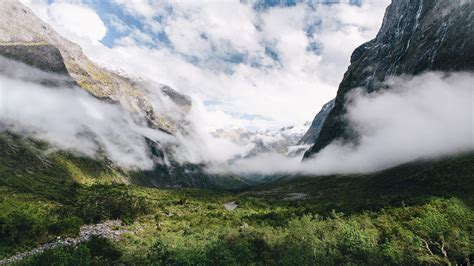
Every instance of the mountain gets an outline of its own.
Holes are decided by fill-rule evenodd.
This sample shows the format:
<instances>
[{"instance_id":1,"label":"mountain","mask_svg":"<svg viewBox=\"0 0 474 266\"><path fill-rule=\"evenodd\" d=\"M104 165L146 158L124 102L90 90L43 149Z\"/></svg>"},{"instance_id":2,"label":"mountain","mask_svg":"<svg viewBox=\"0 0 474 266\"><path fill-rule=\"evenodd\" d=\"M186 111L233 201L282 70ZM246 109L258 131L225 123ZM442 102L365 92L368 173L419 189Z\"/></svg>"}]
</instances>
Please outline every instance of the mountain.
<instances>
[{"instance_id":1,"label":"mountain","mask_svg":"<svg viewBox=\"0 0 474 266\"><path fill-rule=\"evenodd\" d=\"M186 117L192 107L191 98L178 92L169 86L135 78L102 67L89 60L80 47L61 36L50 26L36 17L30 9L17 1L4 1L0 6L0 75L13 79L35 83L53 88L83 90L95 98L105 103L112 103L131 115L133 125L159 132L172 138L174 142L170 144L159 142L143 135L142 137L146 145L147 155L154 163L154 167L149 170L132 171L120 169L124 176L121 180L146 186L159 187L182 187L231 188L248 185L243 181L233 176L208 175L204 170L204 165L198 164L180 163L176 157L174 147L183 145L177 135L193 135L193 124ZM101 136L80 132L99 146L98 151L102 149ZM100 159L106 166L114 164L111 159L101 155ZM3 131L11 129L2 122L0 126ZM23 140L19 137L13 145L20 145ZM117 140L106 140L117 143ZM120 168L119 164L112 166Z\"/></svg>"},{"instance_id":2,"label":"mountain","mask_svg":"<svg viewBox=\"0 0 474 266\"><path fill-rule=\"evenodd\" d=\"M392 77L402 75L416 75L426 71L474 71L474 2L461 0L446 1L440 0L425 1L421 0L398 0L392 2L387 8L382 25L375 39L361 45L354 51L351 57L351 63L340 84L336 98L334 108L329 114L313 147L304 154L306 158L318 152L335 139L351 141L357 138L344 117L348 103L345 97L356 88L360 88L370 93L390 88L381 84L386 80Z\"/></svg>"},{"instance_id":3,"label":"mountain","mask_svg":"<svg viewBox=\"0 0 474 266\"><path fill-rule=\"evenodd\" d=\"M144 138L153 160L168 161L147 171L123 169L106 157L82 156L74 151L51 148L53 144L8 128L16 124L8 118L0 124L0 265L471 265L474 260L474 151L449 157L414 161L374 173L321 176L307 176L282 174L251 183L234 176L208 175L201 164L181 164L173 159L172 147ZM90 62L79 50L72 58L63 43L78 48L52 31L47 37L40 34L45 28L30 24L40 22L23 6L8 0L0 3L0 36L3 41L0 59L0 111L7 110L15 116L21 114L22 108L36 110L27 105L11 105L17 95L11 91L27 89L23 96L39 92L82 92L67 95L125 109L138 118L147 118L132 123L147 132L158 133L179 140L177 136L195 134L185 115L192 107L190 98L166 86L133 79L96 66L86 67ZM332 115L337 112L329 102L307 131L309 124L272 131L220 130L215 135L249 147L245 155L251 157L265 151L288 153L306 132L315 139L321 124L339 123L342 116L329 123ZM399 21L400 38L409 27L404 24L415 8L415 16L422 18L425 7L437 8L424 20L437 21L443 16L455 20L450 14L467 15L472 6L469 2L428 1L412 2L394 0L385 18ZM390 59L391 50L377 58L371 57L373 51L386 48L375 46L366 51L355 51L350 72L363 66L374 67ZM466 36L449 30L445 33L461 36L452 46L458 49ZM428 27L422 34L431 37L438 27ZM170 97L174 112L161 107ZM40 123L45 123L52 118L41 113ZM335 98L335 109L338 103L345 107L344 98ZM451 53L456 58L458 50L444 53L447 62ZM58 110L65 112L75 107L67 104ZM126 127L113 127L114 133L126 131ZM152 89L160 91L159 97L147 93ZM419 57L402 59L416 61L425 55L414 53ZM470 50L464 50L466 61L472 55ZM15 86L4 80L22 80ZM462 5L463 11L451 7L454 3ZM432 50L444 42L431 42ZM355 78L363 73L354 72L354 82L363 82ZM458 61L460 69L467 69L462 60ZM38 37L32 41L21 35ZM323 127L319 138L328 133ZM429 45L417 40L421 48ZM42 103L34 98L30 105ZM374 91L386 88L373 85ZM79 117L88 112L80 109ZM230 192L228 188L245 189ZM331 132L337 136L339 128ZM257 167L265 166L257 161ZM352 82L349 76L345 82Z\"/></svg>"},{"instance_id":4,"label":"mountain","mask_svg":"<svg viewBox=\"0 0 474 266\"><path fill-rule=\"evenodd\" d=\"M335 104L335 100L334 99L330 101L323 105L322 109L318 112L313 120L309 129L308 130L298 142L298 145L302 145L306 144L308 145L312 145L316 142L323 125L332 109L333 109Z\"/></svg>"},{"instance_id":5,"label":"mountain","mask_svg":"<svg viewBox=\"0 0 474 266\"><path fill-rule=\"evenodd\" d=\"M177 131L172 120L164 114L157 112L153 107L143 88L120 75L97 65L87 58L77 44L71 42L60 35L50 26L36 17L30 9L17 1L4 1L0 7L0 55L9 58L20 61L41 70L70 76L80 87L99 99L105 99L119 104L132 113L144 113L151 127L171 133ZM168 87L165 91L169 91Z\"/></svg>"},{"instance_id":6,"label":"mountain","mask_svg":"<svg viewBox=\"0 0 474 266\"><path fill-rule=\"evenodd\" d=\"M235 144L244 148L244 152L241 154L236 154L236 159L241 158L250 158L265 153L276 153L288 156L294 156L294 151L300 149L306 143L300 144L299 143L308 126L308 122L303 125L297 126L289 126L281 128L277 130L260 130L252 131L241 128L229 129L219 129L211 132L211 135L216 138L226 139Z\"/></svg>"}]
</instances>

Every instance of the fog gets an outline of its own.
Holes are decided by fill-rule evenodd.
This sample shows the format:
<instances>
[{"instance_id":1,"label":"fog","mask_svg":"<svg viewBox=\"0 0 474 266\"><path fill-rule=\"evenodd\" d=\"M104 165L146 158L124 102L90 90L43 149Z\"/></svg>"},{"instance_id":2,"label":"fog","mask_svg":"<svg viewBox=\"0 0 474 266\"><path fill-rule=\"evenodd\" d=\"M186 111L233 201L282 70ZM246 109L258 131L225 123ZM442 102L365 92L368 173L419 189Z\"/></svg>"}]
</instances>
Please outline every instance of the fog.
<instances>
[{"instance_id":1,"label":"fog","mask_svg":"<svg viewBox=\"0 0 474 266\"><path fill-rule=\"evenodd\" d=\"M116 163L126 168L151 168L154 163L149 155L144 136L156 141L160 140L172 142L173 138L159 131L149 129L137 123L140 114L135 114L136 118L119 106L96 99L78 87L64 86L60 83L56 87L40 85L44 81L66 80L65 77L39 71L23 64L0 57L0 68L11 69L0 76L0 130L8 130L15 133L48 141L55 148L63 149L92 157L105 156Z\"/></svg>"},{"instance_id":2,"label":"fog","mask_svg":"<svg viewBox=\"0 0 474 266\"><path fill-rule=\"evenodd\" d=\"M144 113L131 113L123 109L120 105L97 99L78 87L70 77L44 72L21 63L0 57L0 132L7 130L14 133L47 141L53 150L60 149L95 158L102 159L106 158L126 169L151 169L156 163L167 164L170 157L181 163L225 162L246 149L228 141L215 138L203 128L198 126L203 124L203 107L193 102L190 111L185 111L161 91L161 85L141 80L137 83L150 100L155 111L177 124L178 131L172 135L147 127ZM146 139L153 141L162 150L167 152L163 160L151 154ZM131 77L138 81L139 77Z\"/></svg>"},{"instance_id":3,"label":"fog","mask_svg":"<svg viewBox=\"0 0 474 266\"><path fill-rule=\"evenodd\" d=\"M345 118L359 136L358 143L344 144L337 139L311 158L302 162L297 158L289 159L283 156L272 154L264 154L252 160L241 160L229 166L232 172L243 174L255 174L296 173L316 175L331 174L362 173L373 172L416 160L437 158L474 150L473 87L474 77L472 73L428 73L415 77L399 77L391 80L386 83L391 89L380 92L368 94L359 89L349 96L350 104Z\"/></svg>"},{"instance_id":4,"label":"fog","mask_svg":"<svg viewBox=\"0 0 474 266\"><path fill-rule=\"evenodd\" d=\"M205 118L204 107L194 102L189 112L180 112L178 106L151 87L146 91L156 110L169 116L178 123L178 133L171 135L147 127L143 114L128 112L119 105L96 99L78 87L74 86L63 76L58 76L39 71L23 64L0 58L0 68L3 74L0 78L0 131L5 130L48 141L53 149L62 149L97 158L107 158L127 169L148 169L157 163L167 163L151 156L145 138L152 140L178 162L206 163L209 172L228 173L243 175L290 174L306 174L317 175L373 172L415 160L436 158L474 150L473 131L473 93L474 75L470 73L428 73L414 77L397 77L385 83L390 89L368 95L358 88L347 98L350 103L347 109L346 119L359 137L357 143L342 144L338 139L312 157L302 162L300 157L289 158L283 155L268 153L245 159L235 159L253 147L237 145L228 140L215 138L203 126ZM49 86L41 85L46 80Z\"/></svg>"}]
</instances>

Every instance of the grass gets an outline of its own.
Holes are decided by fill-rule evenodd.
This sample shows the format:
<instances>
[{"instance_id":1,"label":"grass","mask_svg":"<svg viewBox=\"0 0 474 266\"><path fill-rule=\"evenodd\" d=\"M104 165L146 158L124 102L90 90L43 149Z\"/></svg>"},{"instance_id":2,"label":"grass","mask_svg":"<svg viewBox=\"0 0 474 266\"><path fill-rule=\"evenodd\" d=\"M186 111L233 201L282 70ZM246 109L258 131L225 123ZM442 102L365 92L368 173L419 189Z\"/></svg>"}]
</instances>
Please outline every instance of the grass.
<instances>
[{"instance_id":1,"label":"grass","mask_svg":"<svg viewBox=\"0 0 474 266\"><path fill-rule=\"evenodd\" d=\"M470 207L474 207L474 197L472 191L474 191L474 152L435 160L414 162L371 174L363 175L317 176L286 177L254 188L246 194L265 198L270 201L274 200L278 201L284 198L290 193L304 193L310 196L298 202L307 206L312 204L318 212L328 212L334 209L346 212L357 212L365 210L376 210L388 206L399 206L417 204L421 204L433 197L443 197L447 198L455 196L464 200Z\"/></svg>"},{"instance_id":2,"label":"grass","mask_svg":"<svg viewBox=\"0 0 474 266\"><path fill-rule=\"evenodd\" d=\"M83 264L166 265L248 265L389 264L433 264L464 263L474 259L474 214L472 202L473 182L472 178L473 154L467 154L436 161L412 163L370 175L284 178L241 193L200 189L157 189L128 184L129 178L108 162L78 157L65 152L50 152L47 156L48 144L4 133L0 139L0 259L52 240L58 236L75 236L80 225L111 219L120 219L124 222L123 229L129 230L115 243L96 239L75 248L58 249L21 262L26 265L41 265L41 261L59 265ZM282 200L290 193L306 193L310 197L294 201ZM225 210L223 203L234 201L240 206L234 211Z\"/></svg>"}]
</instances>

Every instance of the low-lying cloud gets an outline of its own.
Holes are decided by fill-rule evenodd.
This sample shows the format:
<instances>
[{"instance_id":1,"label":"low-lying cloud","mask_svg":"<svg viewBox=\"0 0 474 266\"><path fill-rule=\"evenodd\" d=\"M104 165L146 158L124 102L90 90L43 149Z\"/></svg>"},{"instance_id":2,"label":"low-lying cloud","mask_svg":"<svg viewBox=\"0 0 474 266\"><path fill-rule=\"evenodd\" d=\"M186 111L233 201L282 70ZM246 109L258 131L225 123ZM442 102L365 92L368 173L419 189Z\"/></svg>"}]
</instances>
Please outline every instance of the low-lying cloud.
<instances>
[{"instance_id":1,"label":"low-lying cloud","mask_svg":"<svg viewBox=\"0 0 474 266\"><path fill-rule=\"evenodd\" d=\"M427 73L416 77L398 77L387 82L391 89L370 94L364 93L361 89L357 90L349 97L351 101L346 116L351 126L359 136L357 144L345 144L337 140L331 143L312 158L301 162L296 158L291 159L273 154L265 154L250 160L241 160L230 166L231 171L243 174L256 174L295 173L319 175L323 174L350 173L363 173L377 171L419 159L431 159L474 150L474 142L473 93L474 75L470 73Z\"/></svg>"},{"instance_id":2,"label":"low-lying cloud","mask_svg":"<svg viewBox=\"0 0 474 266\"><path fill-rule=\"evenodd\" d=\"M171 137L158 131L150 129L137 123L137 117L124 110L118 105L109 103L96 99L78 87L50 87L39 84L38 81L64 79L64 77L39 71L23 64L0 57L0 65L10 69L15 69L14 74L4 71L4 76L0 76L0 131L6 130L46 140L58 148L72 151L89 156L103 155L125 167L151 168L154 163L148 152L145 137L158 141L173 141ZM28 79L21 79L27 75Z\"/></svg>"},{"instance_id":3,"label":"low-lying cloud","mask_svg":"<svg viewBox=\"0 0 474 266\"><path fill-rule=\"evenodd\" d=\"M143 115L128 112L119 105L105 102L93 97L78 87L60 85L70 83L62 77L42 72L20 63L0 58L0 69L15 69L15 71L4 71L0 79L0 131L6 130L48 141L55 147L93 157L108 158L124 168L148 169L159 163L164 163L151 155L146 139L153 140L177 162L206 163L210 172L229 173L245 175L290 174L309 174L316 175L373 172L415 160L435 158L474 150L473 89L474 73L428 73L413 77L397 77L385 83L390 89L367 95L360 88L350 95L346 118L359 137L357 143L346 143L336 140L313 157L302 162L300 157L289 158L280 154L265 153L251 158L237 159L239 155L248 151L249 147L240 146L228 140L213 137L202 122L206 113L199 104L195 105L185 117L174 117L182 128L173 136L147 127ZM149 96L161 113L178 113L169 101L153 90ZM59 80L56 87L41 85L41 80Z\"/></svg>"},{"instance_id":4,"label":"low-lying cloud","mask_svg":"<svg viewBox=\"0 0 474 266\"><path fill-rule=\"evenodd\" d=\"M222 139L215 138L202 126L203 116L202 106L194 105L188 113L184 111L159 89L161 85L144 82L140 84L151 101L155 111L177 123L178 131L172 135L147 127L145 115L140 113L131 113L118 104L111 103L95 98L77 86L70 86L75 83L70 77L42 71L19 62L0 57L0 132L7 130L21 135L44 140L51 144L52 149L66 150L90 157L102 159L106 158L126 169L150 169L156 164L167 164L169 159L184 163L195 163L224 162L243 152L246 148ZM150 144L146 139L150 140L162 150L166 152L165 158L159 158L150 153Z\"/></svg>"}]
</instances>

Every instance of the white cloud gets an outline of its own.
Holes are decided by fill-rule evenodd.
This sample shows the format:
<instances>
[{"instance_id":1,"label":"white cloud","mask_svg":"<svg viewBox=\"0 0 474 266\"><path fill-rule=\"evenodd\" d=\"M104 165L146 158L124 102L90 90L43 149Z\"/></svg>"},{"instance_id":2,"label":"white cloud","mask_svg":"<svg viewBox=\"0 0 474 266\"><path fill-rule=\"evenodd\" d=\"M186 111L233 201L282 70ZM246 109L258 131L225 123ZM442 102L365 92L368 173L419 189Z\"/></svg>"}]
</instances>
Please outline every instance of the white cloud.
<instances>
[{"instance_id":1,"label":"white cloud","mask_svg":"<svg viewBox=\"0 0 474 266\"><path fill-rule=\"evenodd\" d=\"M128 26L121 20L115 15L111 14L109 18L110 18L110 20L109 22L111 27L112 27L117 31L121 33L125 33L130 30L130 27Z\"/></svg>"},{"instance_id":2,"label":"white cloud","mask_svg":"<svg viewBox=\"0 0 474 266\"><path fill-rule=\"evenodd\" d=\"M353 128L360 137L357 144L343 144L337 140L327 146L312 158L301 163L296 159L290 159L274 154L266 154L254 159L240 161L230 167L233 171L239 173L259 173L263 174L276 173L303 173L317 175L343 173L363 173L377 171L415 160L437 158L474 150L474 121L473 104L474 94L472 88L474 77L473 73L452 73L448 75L441 73L427 73L420 76L397 78L388 82L392 89L372 94L366 94L359 92L352 95L352 104L348 106L347 118Z\"/></svg>"},{"instance_id":3,"label":"white cloud","mask_svg":"<svg viewBox=\"0 0 474 266\"><path fill-rule=\"evenodd\" d=\"M57 31L62 35L67 38L82 45L89 45L92 43L96 44L106 35L107 29L104 23L99 16L96 11L78 1L56 1L50 4L45 0L21 0L22 3L26 5L41 19L52 26Z\"/></svg>"},{"instance_id":4,"label":"white cloud","mask_svg":"<svg viewBox=\"0 0 474 266\"><path fill-rule=\"evenodd\" d=\"M114 0L117 4L121 6L128 12L132 15L141 17L150 18L151 18L157 14L157 6L158 2L150 0Z\"/></svg>"},{"instance_id":5,"label":"white cloud","mask_svg":"<svg viewBox=\"0 0 474 266\"><path fill-rule=\"evenodd\" d=\"M143 135L153 140L170 141L166 135L157 131L153 131L135 122L138 119L116 105L104 102L94 98L84 91L77 88L63 87L52 88L19 79L19 75L30 80L35 79L61 80L65 77L39 71L23 64L0 57L0 68L13 68L11 76L0 76L0 120L6 130L46 140L56 147L81 153L92 157L105 154L109 159L126 168L149 168L153 166L154 162L150 156Z\"/></svg>"},{"instance_id":6,"label":"white cloud","mask_svg":"<svg viewBox=\"0 0 474 266\"><path fill-rule=\"evenodd\" d=\"M304 3L291 7L275 7L263 12L257 12L248 4L236 0L195 2L181 1L132 1L114 0L118 5L143 23L144 30L130 29L127 35L115 41L116 47L108 48L93 41L86 43L87 38L82 38L81 44L88 55L107 66L124 70L133 75L151 79L158 82L168 84L179 91L189 94L197 101L205 102L214 101L213 105L205 106L203 110L210 118L204 123L210 127L218 127L218 121L222 121L221 128L230 124L252 128L277 127L294 124L301 124L312 118L322 105L335 95L338 84L349 62L350 54L355 47L375 36L381 21L386 1L365 1L361 8L344 3L327 6L318 4L314 10ZM151 35L161 31L166 33L171 43L172 48L161 45L156 48L144 47L143 44L156 44ZM73 32L75 28L74 23L55 24L56 17L50 16L49 20L56 29L66 28ZM229 115L229 113L255 115L267 118L263 120L248 120ZM230 55L241 54L244 60L238 64L226 62ZM317 54L307 50L308 45L313 42L321 45L321 51ZM279 61L275 61L266 52L266 45L278 53ZM318 28L313 34L307 34L306 29L321 19ZM191 64L188 55L200 59L198 65ZM225 115L229 119L211 120L216 114ZM87 32L97 27L84 24L83 29ZM102 34L91 34L90 39L98 39ZM51 5L71 5L55 3ZM159 21L154 18L161 17Z\"/></svg>"},{"instance_id":7,"label":"white cloud","mask_svg":"<svg viewBox=\"0 0 474 266\"><path fill-rule=\"evenodd\" d=\"M100 41L105 35L107 30L103 22L96 12L92 9L82 5L66 3L54 3L49 6L48 12L50 20L53 26L59 33L72 40L80 43L84 43L84 39L88 41Z\"/></svg>"}]
</instances>

